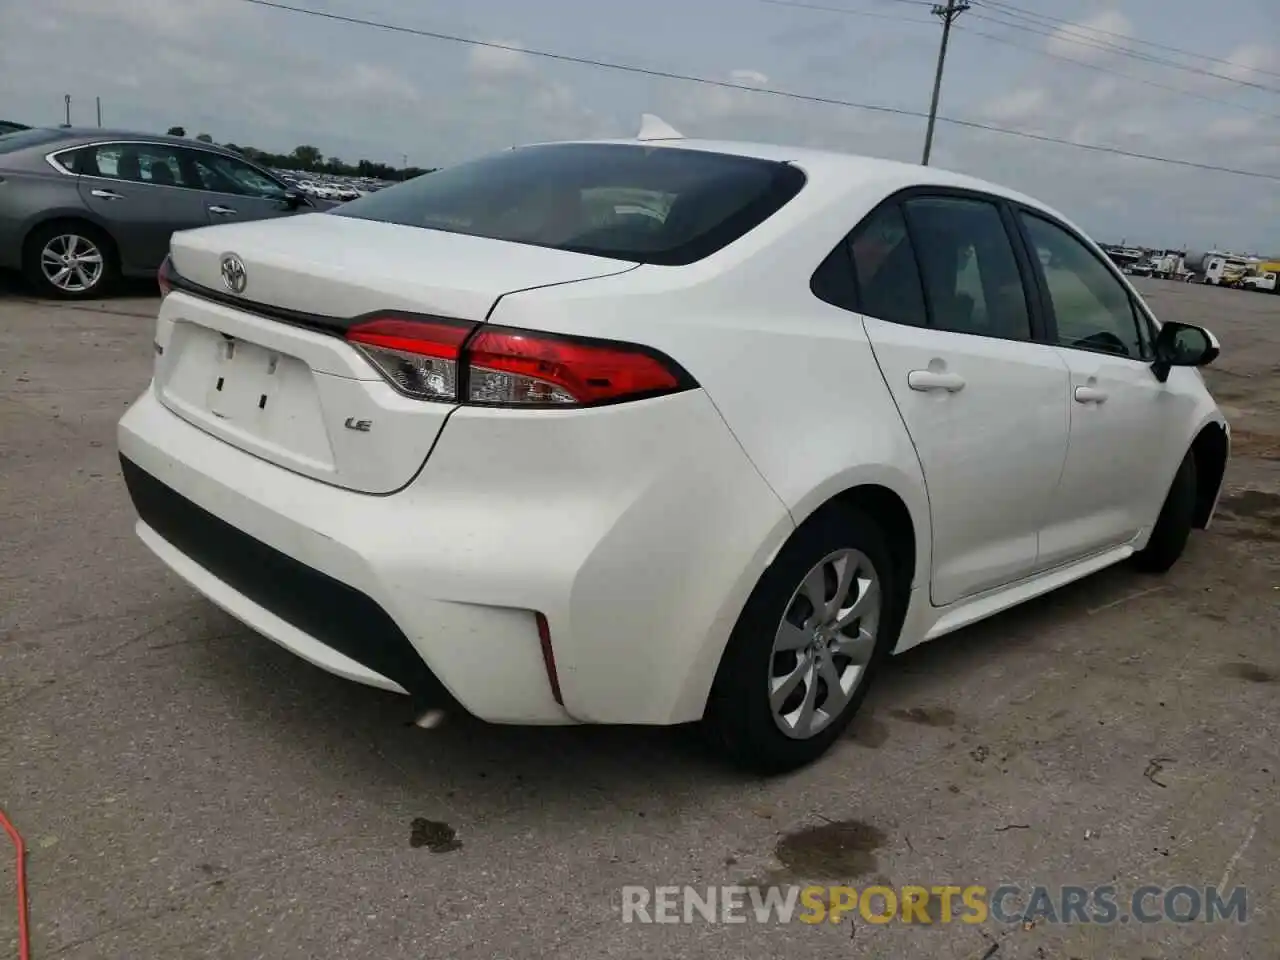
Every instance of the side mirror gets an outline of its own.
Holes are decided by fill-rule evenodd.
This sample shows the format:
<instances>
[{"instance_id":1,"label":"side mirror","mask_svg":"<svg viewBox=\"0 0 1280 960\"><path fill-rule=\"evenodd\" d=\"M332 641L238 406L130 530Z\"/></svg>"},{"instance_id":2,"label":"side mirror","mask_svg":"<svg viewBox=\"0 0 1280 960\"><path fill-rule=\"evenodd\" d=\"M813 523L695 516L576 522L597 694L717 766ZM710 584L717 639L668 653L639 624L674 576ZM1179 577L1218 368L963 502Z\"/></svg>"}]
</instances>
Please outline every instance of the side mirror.
<instances>
[{"instance_id":1,"label":"side mirror","mask_svg":"<svg viewBox=\"0 0 1280 960\"><path fill-rule=\"evenodd\" d=\"M302 206L306 205L306 199L301 193L294 191L287 191L284 197L284 201L287 208L291 210L295 210Z\"/></svg>"},{"instance_id":2,"label":"side mirror","mask_svg":"<svg viewBox=\"0 0 1280 960\"><path fill-rule=\"evenodd\" d=\"M1167 322L1162 325L1154 344L1155 360L1151 367L1159 382L1165 382L1171 369L1176 366L1202 367L1212 363L1220 353L1219 343L1212 333L1202 327L1175 322Z\"/></svg>"}]
</instances>

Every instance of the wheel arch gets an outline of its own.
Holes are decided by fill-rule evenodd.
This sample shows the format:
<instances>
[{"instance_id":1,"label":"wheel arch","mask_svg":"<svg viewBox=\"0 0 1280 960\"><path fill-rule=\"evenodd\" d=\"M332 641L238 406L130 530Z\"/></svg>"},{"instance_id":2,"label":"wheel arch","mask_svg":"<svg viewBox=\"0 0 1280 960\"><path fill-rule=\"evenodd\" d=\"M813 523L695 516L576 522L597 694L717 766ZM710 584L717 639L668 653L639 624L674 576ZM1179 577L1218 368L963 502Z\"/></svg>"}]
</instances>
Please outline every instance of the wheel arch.
<instances>
[{"instance_id":1,"label":"wheel arch","mask_svg":"<svg viewBox=\"0 0 1280 960\"><path fill-rule=\"evenodd\" d=\"M82 210L65 209L44 212L38 219L28 223L22 236L21 249L24 263L30 253L32 241L40 230L56 224L79 224L86 225L106 241L117 268L121 266L120 245L110 230L95 217Z\"/></svg>"},{"instance_id":2,"label":"wheel arch","mask_svg":"<svg viewBox=\"0 0 1280 960\"><path fill-rule=\"evenodd\" d=\"M1190 450L1194 460L1196 471L1195 510L1193 516L1193 528L1206 530L1211 519L1221 490L1230 448L1229 434L1224 424L1212 421L1202 427L1192 442Z\"/></svg>"},{"instance_id":3,"label":"wheel arch","mask_svg":"<svg viewBox=\"0 0 1280 960\"><path fill-rule=\"evenodd\" d=\"M730 633L759 581L800 527L807 523L818 522L827 510L852 507L868 515L882 527L892 559L895 578L899 594L899 609L895 611L895 629L902 624L914 584L928 571L930 538L927 508L922 486L918 496L912 496L909 485L894 475L877 472L874 478L860 471L854 476L827 484L803 500L803 509L790 509L791 521L772 545L762 564L753 571L754 578L744 592L741 605L723 617L724 632L704 669L695 671L687 679L683 702L693 710L680 711L691 718L701 717L709 701L717 674L726 652Z\"/></svg>"}]
</instances>

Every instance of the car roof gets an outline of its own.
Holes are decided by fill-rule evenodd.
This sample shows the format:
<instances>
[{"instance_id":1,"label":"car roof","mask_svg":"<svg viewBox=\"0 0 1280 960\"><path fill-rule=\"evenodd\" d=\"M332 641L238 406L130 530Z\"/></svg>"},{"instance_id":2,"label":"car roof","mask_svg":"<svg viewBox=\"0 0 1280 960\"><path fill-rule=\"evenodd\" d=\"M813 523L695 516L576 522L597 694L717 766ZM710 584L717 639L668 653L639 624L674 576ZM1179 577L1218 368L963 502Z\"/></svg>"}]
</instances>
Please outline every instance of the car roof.
<instances>
[{"instance_id":1,"label":"car roof","mask_svg":"<svg viewBox=\"0 0 1280 960\"><path fill-rule=\"evenodd\" d=\"M822 175L824 179L851 182L862 180L898 181L898 188L912 186L935 186L974 190L1002 197L1051 214L1064 222L1071 223L1070 219L1038 199L989 181L936 167L837 151L758 142L685 138L644 140L634 139L562 141L568 143L629 145L650 148L668 148L705 151L793 164L813 175Z\"/></svg>"},{"instance_id":2,"label":"car roof","mask_svg":"<svg viewBox=\"0 0 1280 960\"><path fill-rule=\"evenodd\" d=\"M102 141L133 140L154 143L186 146L231 153L218 145L189 138L112 128L47 127L42 128L59 134L59 141L49 141L53 143L60 142L67 145Z\"/></svg>"}]
</instances>

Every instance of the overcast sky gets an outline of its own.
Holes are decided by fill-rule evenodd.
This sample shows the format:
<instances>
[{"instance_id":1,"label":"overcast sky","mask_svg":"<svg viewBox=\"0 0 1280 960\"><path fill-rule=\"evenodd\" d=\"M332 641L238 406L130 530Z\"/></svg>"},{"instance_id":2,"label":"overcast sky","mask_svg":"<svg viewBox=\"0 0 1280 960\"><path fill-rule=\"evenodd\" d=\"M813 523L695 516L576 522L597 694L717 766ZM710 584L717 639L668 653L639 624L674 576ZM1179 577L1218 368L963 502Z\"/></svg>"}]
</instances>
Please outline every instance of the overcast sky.
<instances>
[{"instance_id":1,"label":"overcast sky","mask_svg":"<svg viewBox=\"0 0 1280 960\"><path fill-rule=\"evenodd\" d=\"M73 96L73 123L94 123L94 96L102 96L105 124L152 131L182 124L188 133L283 152L305 142L342 158L437 166L530 140L634 135L642 112L655 112L687 135L777 141L918 161L926 123L922 120L635 75L334 22L228 0L0 0L0 116L33 124L61 122L64 92ZM1280 20L1272 0L1001 0L1110 34L1053 29L976 2L953 32L940 112L946 116L1280 176ZM860 11L863 16L785 7L761 0L468 0L283 0L295 6L565 54L917 111L927 110L940 29L925 4L911 0L811 0L816 5ZM1005 183L1054 204L1103 240L1280 253L1280 183L1089 152L940 123L932 163ZM1194 51L1227 61L1190 60L1155 46L1140 46L1147 53L1273 89L1246 87L1070 41L1072 35L1115 41L1114 33ZM985 18L1027 25L1023 31Z\"/></svg>"}]
</instances>

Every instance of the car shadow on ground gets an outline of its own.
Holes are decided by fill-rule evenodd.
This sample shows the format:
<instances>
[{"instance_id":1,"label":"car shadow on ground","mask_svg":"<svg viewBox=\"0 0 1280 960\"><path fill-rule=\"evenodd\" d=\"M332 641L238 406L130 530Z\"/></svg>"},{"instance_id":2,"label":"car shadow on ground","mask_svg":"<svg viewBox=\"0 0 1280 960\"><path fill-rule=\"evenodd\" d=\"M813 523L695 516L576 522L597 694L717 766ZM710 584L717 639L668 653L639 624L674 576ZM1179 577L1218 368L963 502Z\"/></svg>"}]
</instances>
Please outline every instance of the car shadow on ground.
<instances>
[{"instance_id":1,"label":"car shadow on ground","mask_svg":"<svg viewBox=\"0 0 1280 960\"><path fill-rule=\"evenodd\" d=\"M195 672L224 688L228 711L241 713L244 723L270 725L270 736L281 738L304 755L303 761L320 779L349 784L354 776L371 785L410 783L426 796L469 790L484 808L509 791L528 791L539 803L572 808L587 796L649 798L668 807L709 802L710 796L728 796L759 779L726 766L703 746L692 725L672 728L599 726L519 727L483 723L465 715L451 715L443 726L427 732L412 726L408 699L340 680L308 665L219 612L218 641L190 643L200 664ZM1124 567L1107 570L969 628L890 659L846 738L855 742L880 722L874 716L927 701L941 677L958 701L972 701L979 674L1020 647L1092 608L1151 587L1152 581ZM818 764L881 765L894 752L912 753L914 741L909 732L879 754L835 750Z\"/></svg>"},{"instance_id":2,"label":"car shadow on ground","mask_svg":"<svg viewBox=\"0 0 1280 960\"><path fill-rule=\"evenodd\" d=\"M98 304L140 298L154 298L159 295L155 280L148 278L129 278L119 280L108 290L104 291L100 297L80 302ZM26 281L21 274L9 271L0 271L0 302L10 299L27 302L35 301L43 304L56 305L62 304L75 305L78 301L64 301L40 296Z\"/></svg>"}]
</instances>

